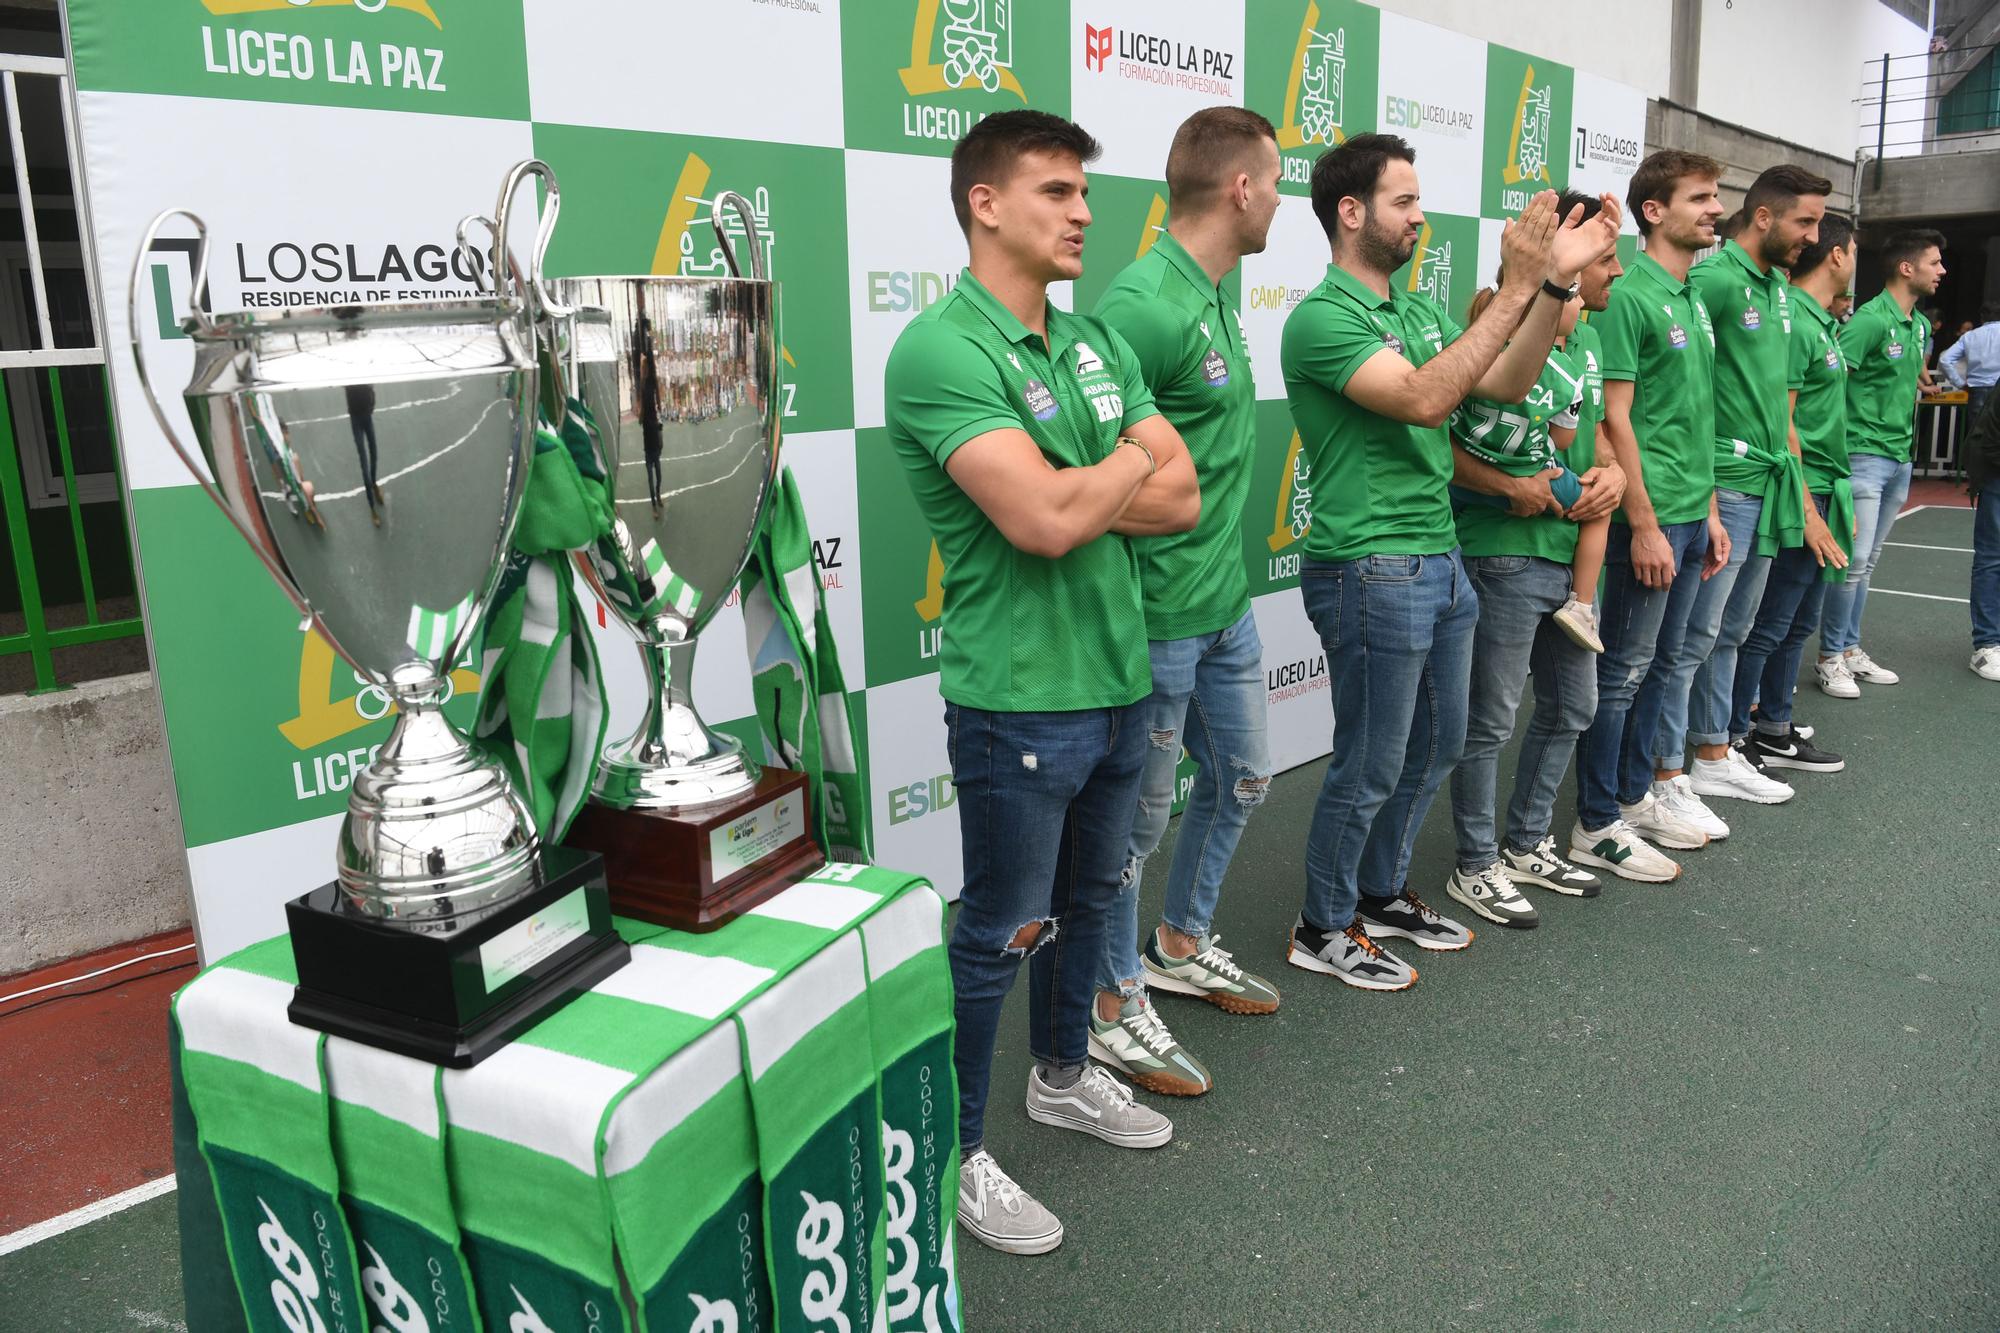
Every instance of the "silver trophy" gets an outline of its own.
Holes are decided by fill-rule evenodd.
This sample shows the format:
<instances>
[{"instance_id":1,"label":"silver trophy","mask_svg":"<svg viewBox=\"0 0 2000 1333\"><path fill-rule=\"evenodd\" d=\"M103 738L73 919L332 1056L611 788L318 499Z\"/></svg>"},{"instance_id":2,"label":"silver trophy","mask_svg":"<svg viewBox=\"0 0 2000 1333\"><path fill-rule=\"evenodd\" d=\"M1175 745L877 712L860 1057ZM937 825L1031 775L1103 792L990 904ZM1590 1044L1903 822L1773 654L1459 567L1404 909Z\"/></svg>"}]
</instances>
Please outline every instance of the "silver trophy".
<instances>
[{"instance_id":1,"label":"silver trophy","mask_svg":"<svg viewBox=\"0 0 2000 1333\"><path fill-rule=\"evenodd\" d=\"M575 559L591 589L638 641L648 684L645 716L631 737L606 748L592 800L611 809L680 809L738 798L756 787L760 771L738 742L706 727L692 704L690 689L698 635L725 603L747 563L780 461L779 371L776 317L777 285L766 278L762 239L749 206L739 194L723 193L713 205L735 211L749 252L752 276L745 278L720 215L714 219L719 248L733 277L582 277L549 279L552 297L575 314L555 321L556 353L591 416L616 520L612 536Z\"/></svg>"},{"instance_id":2,"label":"silver trophy","mask_svg":"<svg viewBox=\"0 0 2000 1333\"><path fill-rule=\"evenodd\" d=\"M142 239L128 308L141 383L170 444L316 632L400 710L387 741L354 783L338 840L335 883L288 908L304 998L315 986L347 996L336 1008L369 1008L376 1028L440 1026L443 1046L393 1031L349 1034L452 1063L468 1063L463 1029L483 1022L489 1039L501 998L551 988L570 958L624 959L602 908L602 869L579 866L565 848L553 864L540 845L529 809L500 765L478 754L442 711L451 670L468 648L496 585L524 497L537 387L535 321L545 311L539 266L559 209L557 182L546 164L528 160L508 172L494 218L494 294L465 299L209 314L205 305L208 235L201 218L178 208L157 216ZM181 327L195 347L194 375L183 394L200 457L176 436L148 381L136 308L145 263L162 227L178 215L198 232L193 308ZM512 194L531 175L541 177L547 192L532 279L523 284L505 258ZM547 900L564 903L560 923L534 917ZM469 959L483 981L452 981ZM597 873L597 889L562 897ZM300 1020L346 1031L320 1013ZM514 1019L536 1006L520 999Z\"/></svg>"}]
</instances>

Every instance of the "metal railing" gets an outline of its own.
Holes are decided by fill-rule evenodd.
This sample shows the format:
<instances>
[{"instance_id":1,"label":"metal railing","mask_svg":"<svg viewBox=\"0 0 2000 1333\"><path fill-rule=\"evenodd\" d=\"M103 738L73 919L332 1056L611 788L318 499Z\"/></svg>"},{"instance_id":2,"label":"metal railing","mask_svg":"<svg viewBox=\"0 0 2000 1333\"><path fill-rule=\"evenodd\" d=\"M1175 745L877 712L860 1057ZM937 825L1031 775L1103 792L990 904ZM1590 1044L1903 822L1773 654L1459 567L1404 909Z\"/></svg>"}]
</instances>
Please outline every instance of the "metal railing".
<instances>
[{"instance_id":1,"label":"metal railing","mask_svg":"<svg viewBox=\"0 0 2000 1333\"><path fill-rule=\"evenodd\" d=\"M56 672L53 650L143 634L142 621L130 615L107 619L101 614L72 445L71 411L63 390L63 367L97 366L107 424L112 418L87 215L80 194L81 175L68 67L63 59L0 52L0 100L4 101L32 306L29 345L26 350L0 350L0 504L19 597L21 629L0 634L0 657L26 653L32 662L35 694L65 689ZM22 121L18 80L26 78L55 79L86 283L91 326L88 346L58 346ZM61 475L61 502L66 506L83 622L51 628L30 516L21 425L30 420L31 402L17 418L8 390L9 375L23 371L48 377L47 412L24 441L32 446L52 440ZM54 477L34 496L38 506L51 503ZM35 458L34 476L48 471L45 459ZM116 447L110 450L116 496Z\"/></svg>"},{"instance_id":2,"label":"metal railing","mask_svg":"<svg viewBox=\"0 0 2000 1333\"><path fill-rule=\"evenodd\" d=\"M1857 107L1859 137L1865 152L1871 149L1878 186L1884 158L2000 148L2000 56L1994 43L1954 45L1940 43L1936 49L1920 54L1897 56L1887 54L1865 63Z\"/></svg>"},{"instance_id":3,"label":"metal railing","mask_svg":"<svg viewBox=\"0 0 2000 1333\"><path fill-rule=\"evenodd\" d=\"M0 498L25 628L16 633L0 635L0 655L28 653L36 680L31 694L72 688L58 681L52 650L142 634L142 621L134 615L105 620L100 611L72 452L67 410L58 367L46 368L53 411L53 425L84 616L82 625L50 628L40 572L28 520L28 506L5 376L0 375Z\"/></svg>"}]
</instances>

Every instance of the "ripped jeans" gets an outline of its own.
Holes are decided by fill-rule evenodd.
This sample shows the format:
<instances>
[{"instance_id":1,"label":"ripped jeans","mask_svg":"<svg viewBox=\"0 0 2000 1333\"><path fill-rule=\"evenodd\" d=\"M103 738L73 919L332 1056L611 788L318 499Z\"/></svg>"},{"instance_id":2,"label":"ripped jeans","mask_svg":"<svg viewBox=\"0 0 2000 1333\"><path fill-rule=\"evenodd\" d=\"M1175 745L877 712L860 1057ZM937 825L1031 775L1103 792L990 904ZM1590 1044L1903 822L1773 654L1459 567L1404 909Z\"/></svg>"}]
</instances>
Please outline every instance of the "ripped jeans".
<instances>
[{"instance_id":1,"label":"ripped jeans","mask_svg":"<svg viewBox=\"0 0 2000 1333\"><path fill-rule=\"evenodd\" d=\"M1127 849L1146 749L1142 703L1070 712L1000 713L946 702L945 717L962 844L963 889L948 948L955 998L955 1046L961 1151L968 1156L981 1145L1001 1008L1025 957L1030 972L1028 1055L1053 1066L1084 1066L1096 969Z\"/></svg>"},{"instance_id":2,"label":"ripped jeans","mask_svg":"<svg viewBox=\"0 0 2000 1333\"><path fill-rule=\"evenodd\" d=\"M1251 812L1265 798L1271 776L1262 649L1253 612L1247 610L1236 622L1215 633L1149 643L1154 693L1141 706L1148 744L1121 890L1106 929L1097 980L1099 990L1129 995L1143 987L1139 893L1145 861L1159 845L1169 821L1183 747L1197 765L1166 884L1163 919L1170 928L1199 938L1209 932L1224 878Z\"/></svg>"}]
</instances>

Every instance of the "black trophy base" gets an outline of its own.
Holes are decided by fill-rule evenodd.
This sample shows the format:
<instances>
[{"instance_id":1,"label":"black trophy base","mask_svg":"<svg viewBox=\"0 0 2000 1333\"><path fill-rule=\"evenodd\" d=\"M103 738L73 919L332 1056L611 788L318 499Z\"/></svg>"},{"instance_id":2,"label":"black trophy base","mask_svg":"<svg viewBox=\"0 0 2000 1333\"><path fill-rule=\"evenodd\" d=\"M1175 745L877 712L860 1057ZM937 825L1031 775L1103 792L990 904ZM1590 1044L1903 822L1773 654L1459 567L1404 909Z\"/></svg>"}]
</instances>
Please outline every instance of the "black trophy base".
<instances>
[{"instance_id":1,"label":"black trophy base","mask_svg":"<svg viewBox=\"0 0 2000 1333\"><path fill-rule=\"evenodd\" d=\"M484 917L449 934L430 934L362 914L351 907L335 882L289 902L286 909L299 983L288 1012L294 1023L454 1069L475 1065L537 1021L624 965L630 950L613 928L602 857L573 848L549 845L539 851L543 884Z\"/></svg>"}]
</instances>

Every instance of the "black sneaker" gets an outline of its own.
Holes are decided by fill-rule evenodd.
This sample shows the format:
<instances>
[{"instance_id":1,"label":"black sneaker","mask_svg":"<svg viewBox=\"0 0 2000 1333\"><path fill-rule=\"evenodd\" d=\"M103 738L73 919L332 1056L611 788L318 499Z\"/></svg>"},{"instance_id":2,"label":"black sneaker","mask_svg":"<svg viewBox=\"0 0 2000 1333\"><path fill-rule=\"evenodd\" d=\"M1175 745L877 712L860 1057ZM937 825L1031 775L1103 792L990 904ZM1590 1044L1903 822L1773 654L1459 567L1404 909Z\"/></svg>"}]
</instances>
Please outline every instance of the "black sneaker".
<instances>
[{"instance_id":1,"label":"black sneaker","mask_svg":"<svg viewBox=\"0 0 2000 1333\"><path fill-rule=\"evenodd\" d=\"M1760 774L1767 774L1761 751L1750 743L1750 737L1731 741L1731 749L1742 757Z\"/></svg>"},{"instance_id":2,"label":"black sneaker","mask_svg":"<svg viewBox=\"0 0 2000 1333\"><path fill-rule=\"evenodd\" d=\"M1349 985L1368 990L1402 990L1416 983L1417 971L1372 941L1358 918L1343 930L1329 931L1312 926L1300 915L1293 926L1288 943L1288 961L1296 967L1333 976Z\"/></svg>"},{"instance_id":3,"label":"black sneaker","mask_svg":"<svg viewBox=\"0 0 2000 1333\"><path fill-rule=\"evenodd\" d=\"M1372 936L1403 938L1428 951L1455 951L1467 947L1474 938L1473 932L1457 922L1438 913L1406 888L1397 897L1381 898L1362 895L1358 900L1357 917Z\"/></svg>"},{"instance_id":4,"label":"black sneaker","mask_svg":"<svg viewBox=\"0 0 2000 1333\"><path fill-rule=\"evenodd\" d=\"M1846 763L1842 757L1814 746L1794 731L1784 736L1774 736L1754 732L1747 742L1747 752L1760 767L1795 769L1808 772L1833 773L1843 771Z\"/></svg>"}]
</instances>

